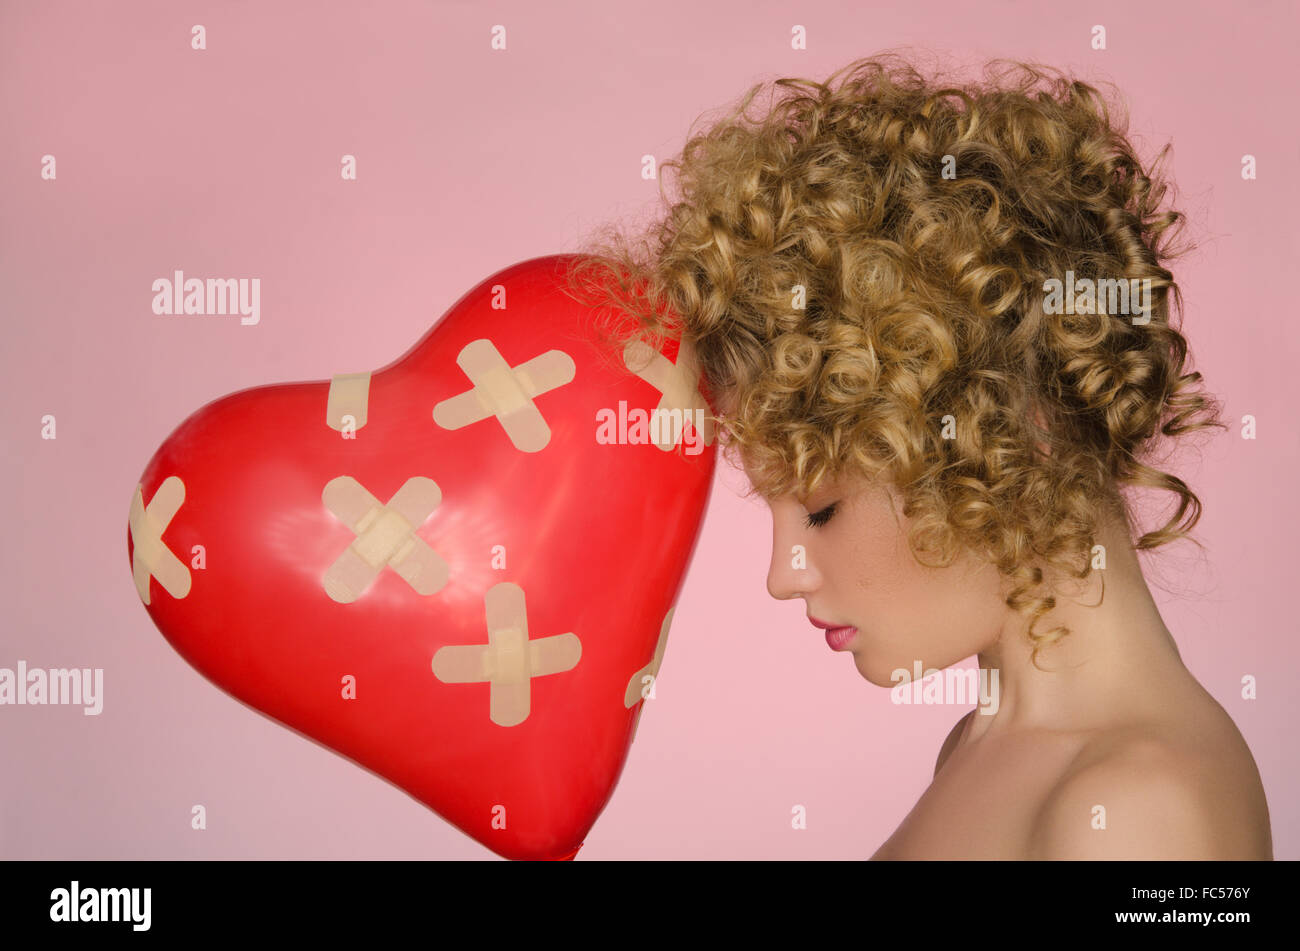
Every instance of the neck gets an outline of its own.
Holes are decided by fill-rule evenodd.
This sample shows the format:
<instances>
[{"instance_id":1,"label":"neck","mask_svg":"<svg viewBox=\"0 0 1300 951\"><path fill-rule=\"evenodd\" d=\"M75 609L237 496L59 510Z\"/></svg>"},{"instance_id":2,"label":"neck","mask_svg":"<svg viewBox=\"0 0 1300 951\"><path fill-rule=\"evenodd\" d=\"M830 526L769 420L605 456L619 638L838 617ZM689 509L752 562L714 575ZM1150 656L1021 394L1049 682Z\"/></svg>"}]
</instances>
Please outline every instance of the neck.
<instances>
[{"instance_id":1,"label":"neck","mask_svg":"<svg viewBox=\"0 0 1300 951\"><path fill-rule=\"evenodd\" d=\"M1106 568L1093 570L1087 580L1056 589L1056 606L1039 620L1034 630L1041 633L1063 624L1070 632L1039 653L1037 667L1031 660L1032 645L1026 635L1028 620L1012 610L997 641L979 655L980 667L998 670L998 698L992 714L973 715L966 733L967 742L985 734L1032 729L1077 730L1102 726L1115 718L1139 712L1154 703L1151 686L1164 680L1191 681L1171 635L1163 622L1145 580L1122 518L1110 516L1103 522L1098 541L1105 547Z\"/></svg>"}]
</instances>

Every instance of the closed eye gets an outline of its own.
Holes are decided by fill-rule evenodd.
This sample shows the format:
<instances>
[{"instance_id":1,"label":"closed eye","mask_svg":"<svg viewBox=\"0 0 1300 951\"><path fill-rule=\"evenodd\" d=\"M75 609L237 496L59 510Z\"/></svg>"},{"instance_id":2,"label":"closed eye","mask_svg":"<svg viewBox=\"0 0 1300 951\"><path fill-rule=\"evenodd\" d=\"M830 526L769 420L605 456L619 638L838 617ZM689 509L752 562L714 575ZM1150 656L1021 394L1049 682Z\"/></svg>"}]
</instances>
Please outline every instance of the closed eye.
<instances>
[{"instance_id":1,"label":"closed eye","mask_svg":"<svg viewBox=\"0 0 1300 951\"><path fill-rule=\"evenodd\" d=\"M835 512L838 502L831 504L816 512L809 514L807 518L807 524L809 528L819 527L824 525L828 522Z\"/></svg>"}]
</instances>

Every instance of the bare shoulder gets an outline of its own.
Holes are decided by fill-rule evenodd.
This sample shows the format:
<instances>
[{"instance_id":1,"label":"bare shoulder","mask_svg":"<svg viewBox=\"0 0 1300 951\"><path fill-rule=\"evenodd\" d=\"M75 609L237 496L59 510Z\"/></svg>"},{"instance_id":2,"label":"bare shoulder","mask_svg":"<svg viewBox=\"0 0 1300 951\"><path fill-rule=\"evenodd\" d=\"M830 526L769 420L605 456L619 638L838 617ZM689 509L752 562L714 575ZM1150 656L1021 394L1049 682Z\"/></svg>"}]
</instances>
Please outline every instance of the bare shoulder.
<instances>
[{"instance_id":1,"label":"bare shoulder","mask_svg":"<svg viewBox=\"0 0 1300 951\"><path fill-rule=\"evenodd\" d=\"M1046 798L1030 829L1030 858L1043 859L1268 860L1273 857L1267 807L1257 768L1243 739L1221 707L1209 700L1214 709L1200 708L1187 720L1145 723L1103 733L1090 741Z\"/></svg>"},{"instance_id":2,"label":"bare shoulder","mask_svg":"<svg viewBox=\"0 0 1300 951\"><path fill-rule=\"evenodd\" d=\"M959 719L948 735L941 747L937 757L934 773L936 776L939 771L957 744L964 730L967 723L976 711L973 709Z\"/></svg>"}]
</instances>

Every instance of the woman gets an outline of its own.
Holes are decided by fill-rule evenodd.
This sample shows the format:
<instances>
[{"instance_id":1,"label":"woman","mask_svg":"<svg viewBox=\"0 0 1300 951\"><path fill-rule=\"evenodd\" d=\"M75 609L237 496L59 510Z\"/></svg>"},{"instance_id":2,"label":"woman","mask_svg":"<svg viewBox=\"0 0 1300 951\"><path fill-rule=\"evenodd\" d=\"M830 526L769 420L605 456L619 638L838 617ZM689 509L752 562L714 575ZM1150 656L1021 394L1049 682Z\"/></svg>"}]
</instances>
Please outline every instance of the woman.
<instances>
[{"instance_id":1,"label":"woman","mask_svg":"<svg viewBox=\"0 0 1300 951\"><path fill-rule=\"evenodd\" d=\"M1151 463L1151 451L1219 423L1217 405L1186 366L1187 343L1172 317L1182 300L1167 264L1182 215L1161 206L1167 188L1155 166L1143 166L1099 91L1045 67L994 62L980 82L946 83L886 54L849 65L822 83L784 78L765 113L749 116L757 85L728 117L690 139L676 161L681 194L639 244L617 233L587 249L571 275L574 288L636 316L636 332L657 345L676 337L699 366L723 433L774 516L774 546L767 587L774 598L803 598L810 620L870 683L889 688L914 669L940 670L973 655L997 676L998 701L961 717L938 751L933 782L875 857L1001 859L1271 859L1268 809L1254 759L1231 719L1185 668L1143 577L1136 553L1185 537L1198 520L1201 502L1182 480ZM1171 492L1175 508L1164 523L1142 532L1133 513L1136 492Z\"/></svg>"}]
</instances>

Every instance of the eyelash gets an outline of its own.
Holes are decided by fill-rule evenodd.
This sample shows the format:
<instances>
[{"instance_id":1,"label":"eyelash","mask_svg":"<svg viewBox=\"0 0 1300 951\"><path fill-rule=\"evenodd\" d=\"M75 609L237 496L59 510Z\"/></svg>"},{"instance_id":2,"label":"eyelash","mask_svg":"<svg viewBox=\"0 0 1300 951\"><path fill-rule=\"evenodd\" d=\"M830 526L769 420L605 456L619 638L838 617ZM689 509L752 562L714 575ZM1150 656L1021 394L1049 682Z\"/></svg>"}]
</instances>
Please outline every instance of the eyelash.
<instances>
[{"instance_id":1,"label":"eyelash","mask_svg":"<svg viewBox=\"0 0 1300 951\"><path fill-rule=\"evenodd\" d=\"M828 522L835 512L838 503L833 503L818 511L810 514L807 518L807 527L812 528L819 527L824 525Z\"/></svg>"}]
</instances>

